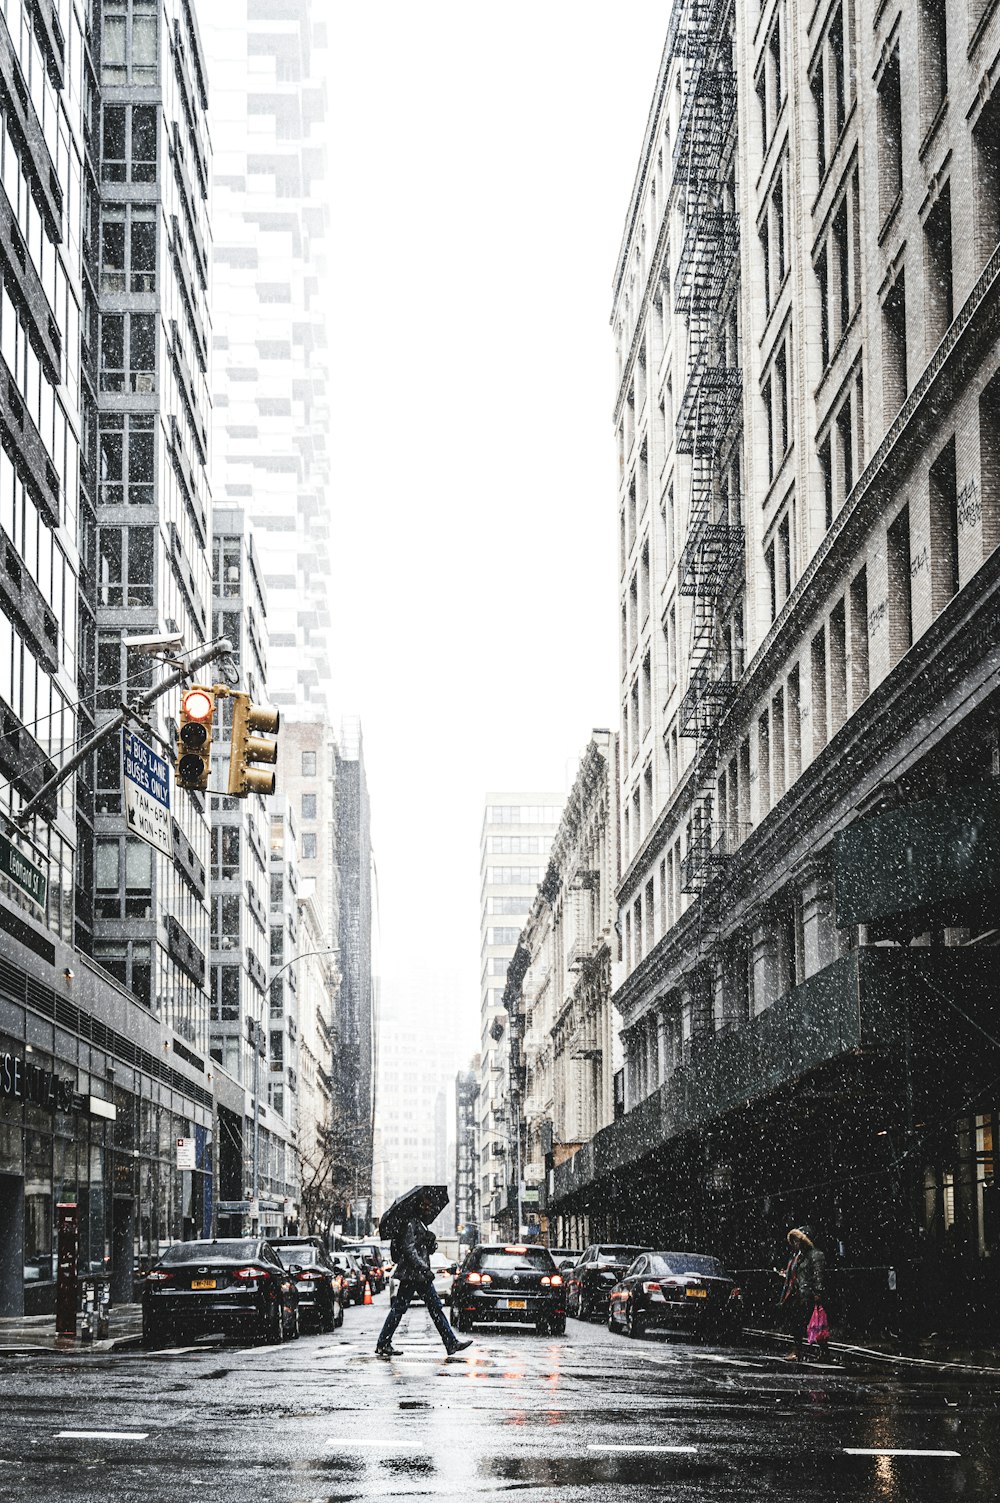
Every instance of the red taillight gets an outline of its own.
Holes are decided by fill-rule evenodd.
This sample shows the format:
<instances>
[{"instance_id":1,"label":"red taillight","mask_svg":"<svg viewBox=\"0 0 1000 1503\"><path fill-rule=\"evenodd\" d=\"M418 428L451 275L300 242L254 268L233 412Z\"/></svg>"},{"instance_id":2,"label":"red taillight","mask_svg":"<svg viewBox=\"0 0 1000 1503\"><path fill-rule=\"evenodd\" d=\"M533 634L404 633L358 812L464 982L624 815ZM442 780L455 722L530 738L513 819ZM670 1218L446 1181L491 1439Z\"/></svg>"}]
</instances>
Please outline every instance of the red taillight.
<instances>
[{"instance_id":1,"label":"red taillight","mask_svg":"<svg viewBox=\"0 0 1000 1503\"><path fill-rule=\"evenodd\" d=\"M485 1272L481 1277L481 1281L484 1285L493 1283L492 1276Z\"/></svg>"},{"instance_id":2,"label":"red taillight","mask_svg":"<svg viewBox=\"0 0 1000 1503\"><path fill-rule=\"evenodd\" d=\"M477 1272L473 1271L467 1274L467 1282L470 1284L478 1284L482 1282L482 1275Z\"/></svg>"},{"instance_id":3,"label":"red taillight","mask_svg":"<svg viewBox=\"0 0 1000 1503\"><path fill-rule=\"evenodd\" d=\"M738 1299L742 1297L742 1293L740 1288L735 1286L731 1289L729 1299Z\"/></svg>"},{"instance_id":4,"label":"red taillight","mask_svg":"<svg viewBox=\"0 0 1000 1503\"><path fill-rule=\"evenodd\" d=\"M304 1269L296 1276L301 1280L305 1280L322 1281L325 1276L321 1270L315 1269Z\"/></svg>"},{"instance_id":5,"label":"red taillight","mask_svg":"<svg viewBox=\"0 0 1000 1503\"><path fill-rule=\"evenodd\" d=\"M164 1270L158 1270L154 1269L149 1272L146 1281L160 1283L174 1280L174 1274Z\"/></svg>"},{"instance_id":6,"label":"red taillight","mask_svg":"<svg viewBox=\"0 0 1000 1503\"><path fill-rule=\"evenodd\" d=\"M232 1276L235 1280L244 1281L250 1281L267 1277L267 1270L252 1266L247 1266L234 1271Z\"/></svg>"},{"instance_id":7,"label":"red taillight","mask_svg":"<svg viewBox=\"0 0 1000 1503\"><path fill-rule=\"evenodd\" d=\"M660 1283L653 1281L647 1281L649 1282L644 1282L642 1286L645 1293L662 1293Z\"/></svg>"},{"instance_id":8,"label":"red taillight","mask_svg":"<svg viewBox=\"0 0 1000 1503\"><path fill-rule=\"evenodd\" d=\"M564 1281L561 1275L556 1274L551 1277L550 1282L552 1287L560 1287L563 1285Z\"/></svg>"}]
</instances>

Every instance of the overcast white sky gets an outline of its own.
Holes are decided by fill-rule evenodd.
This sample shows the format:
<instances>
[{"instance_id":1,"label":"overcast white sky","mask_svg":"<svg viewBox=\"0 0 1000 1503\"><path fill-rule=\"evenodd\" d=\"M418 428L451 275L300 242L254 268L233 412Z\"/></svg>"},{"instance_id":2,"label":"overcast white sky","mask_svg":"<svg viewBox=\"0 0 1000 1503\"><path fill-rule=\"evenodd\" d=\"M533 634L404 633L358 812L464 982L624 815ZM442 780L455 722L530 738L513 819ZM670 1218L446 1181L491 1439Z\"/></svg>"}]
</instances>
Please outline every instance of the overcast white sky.
<instances>
[{"instance_id":1,"label":"overcast white sky","mask_svg":"<svg viewBox=\"0 0 1000 1503\"><path fill-rule=\"evenodd\" d=\"M669 16L669 1L623 0L604 4L516 0L501 8L458 0L390 0L332 7L329 92L333 205L331 275L335 669L338 706L362 714L380 887L382 993L387 1004L425 1009L432 997L455 1023L462 1058L477 1046L479 995L479 834L488 789L569 789L592 726L617 726L616 483L612 434L611 281Z\"/></svg>"}]
</instances>

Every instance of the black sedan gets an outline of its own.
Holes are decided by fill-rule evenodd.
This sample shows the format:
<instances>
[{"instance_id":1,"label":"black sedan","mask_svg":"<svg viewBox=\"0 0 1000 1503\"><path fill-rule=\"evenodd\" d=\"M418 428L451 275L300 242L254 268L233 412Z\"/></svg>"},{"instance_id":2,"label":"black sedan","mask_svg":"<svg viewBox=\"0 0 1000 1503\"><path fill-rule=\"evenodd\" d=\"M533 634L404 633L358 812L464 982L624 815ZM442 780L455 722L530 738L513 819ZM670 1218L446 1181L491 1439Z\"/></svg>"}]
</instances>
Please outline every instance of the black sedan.
<instances>
[{"instance_id":1,"label":"black sedan","mask_svg":"<svg viewBox=\"0 0 1000 1503\"><path fill-rule=\"evenodd\" d=\"M166 1248L148 1272L142 1294L143 1343L153 1347L186 1335L220 1331L229 1336L277 1343L298 1335L298 1294L291 1269L286 1270L269 1244L257 1238L200 1240L175 1243Z\"/></svg>"},{"instance_id":2,"label":"black sedan","mask_svg":"<svg viewBox=\"0 0 1000 1503\"><path fill-rule=\"evenodd\" d=\"M286 1237L272 1239L271 1244L285 1268L289 1270L296 1269L295 1280L299 1298L299 1311L300 1323L308 1317L313 1318L321 1330L329 1332L343 1324L344 1309L339 1276L319 1237Z\"/></svg>"},{"instance_id":3,"label":"black sedan","mask_svg":"<svg viewBox=\"0 0 1000 1503\"><path fill-rule=\"evenodd\" d=\"M702 1254L665 1251L644 1254L636 1258L610 1294L607 1322L609 1331L622 1330L631 1337L641 1337L649 1327L669 1327L717 1335L731 1339L738 1334L742 1321L741 1291L716 1258Z\"/></svg>"},{"instance_id":4,"label":"black sedan","mask_svg":"<svg viewBox=\"0 0 1000 1503\"><path fill-rule=\"evenodd\" d=\"M637 1255L648 1250L640 1246L605 1243L587 1247L567 1277L567 1305L569 1313L583 1320L589 1319L595 1312L604 1314L610 1292Z\"/></svg>"},{"instance_id":5,"label":"black sedan","mask_svg":"<svg viewBox=\"0 0 1000 1503\"><path fill-rule=\"evenodd\" d=\"M564 1335L566 1324L565 1291L564 1282L548 1250L540 1246L480 1244L471 1251L454 1279L451 1297L453 1319L459 1332L468 1333L476 1322L492 1324L510 1321L533 1324L541 1334Z\"/></svg>"}]
</instances>

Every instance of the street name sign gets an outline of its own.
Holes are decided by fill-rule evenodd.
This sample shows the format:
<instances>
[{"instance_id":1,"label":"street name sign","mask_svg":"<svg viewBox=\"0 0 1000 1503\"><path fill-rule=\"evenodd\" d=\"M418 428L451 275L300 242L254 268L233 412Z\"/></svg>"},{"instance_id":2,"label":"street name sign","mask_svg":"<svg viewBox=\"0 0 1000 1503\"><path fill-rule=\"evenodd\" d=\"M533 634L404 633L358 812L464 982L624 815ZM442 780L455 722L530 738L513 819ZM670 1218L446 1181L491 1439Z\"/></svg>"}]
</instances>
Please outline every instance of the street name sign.
<instances>
[{"instance_id":1,"label":"street name sign","mask_svg":"<svg viewBox=\"0 0 1000 1503\"><path fill-rule=\"evenodd\" d=\"M0 874L6 877L22 890L30 899L43 909L45 908L47 891L47 879L41 868L27 858L8 838L0 834Z\"/></svg>"},{"instance_id":2,"label":"street name sign","mask_svg":"<svg viewBox=\"0 0 1000 1503\"><path fill-rule=\"evenodd\" d=\"M167 856L172 856L172 825L170 807L170 770L168 762L128 728L123 728L123 782L128 830Z\"/></svg>"}]
</instances>

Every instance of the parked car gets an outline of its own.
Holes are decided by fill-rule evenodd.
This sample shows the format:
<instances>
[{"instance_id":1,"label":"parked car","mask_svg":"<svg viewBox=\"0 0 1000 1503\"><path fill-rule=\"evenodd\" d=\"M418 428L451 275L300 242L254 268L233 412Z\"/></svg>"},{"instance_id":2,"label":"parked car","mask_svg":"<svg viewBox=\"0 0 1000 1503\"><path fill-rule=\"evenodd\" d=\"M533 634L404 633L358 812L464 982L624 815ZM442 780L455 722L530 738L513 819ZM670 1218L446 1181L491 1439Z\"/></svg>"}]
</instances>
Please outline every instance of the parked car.
<instances>
[{"instance_id":1,"label":"parked car","mask_svg":"<svg viewBox=\"0 0 1000 1503\"><path fill-rule=\"evenodd\" d=\"M607 1321L609 1331L621 1330L631 1337L641 1337L649 1327L671 1327L703 1333L708 1332L733 1339L742 1325L742 1297L734 1280L714 1256L667 1251L641 1254L634 1261L610 1293Z\"/></svg>"},{"instance_id":2,"label":"parked car","mask_svg":"<svg viewBox=\"0 0 1000 1503\"><path fill-rule=\"evenodd\" d=\"M341 1249L332 1255L332 1261L343 1277L346 1303L355 1304L363 1303L364 1294L365 1272L361 1263L351 1252Z\"/></svg>"},{"instance_id":3,"label":"parked car","mask_svg":"<svg viewBox=\"0 0 1000 1503\"><path fill-rule=\"evenodd\" d=\"M612 1289L638 1254L650 1250L639 1246L606 1243L591 1245L584 1251L567 1277L567 1308L569 1313L583 1320L589 1319L595 1312L605 1314L608 1297Z\"/></svg>"},{"instance_id":4,"label":"parked car","mask_svg":"<svg viewBox=\"0 0 1000 1503\"><path fill-rule=\"evenodd\" d=\"M143 1344L152 1347L185 1335L221 1331L228 1336L251 1337L262 1341L279 1342L298 1335L298 1295L294 1275L298 1265L286 1269L271 1246L259 1238L181 1241L168 1246L147 1273L142 1294Z\"/></svg>"},{"instance_id":5,"label":"parked car","mask_svg":"<svg viewBox=\"0 0 1000 1503\"><path fill-rule=\"evenodd\" d=\"M454 1276L458 1270L458 1265L444 1254L432 1253L429 1260L434 1275L433 1280L434 1286L443 1304L447 1305L451 1299ZM399 1275L393 1270L389 1280L390 1298L394 1298L399 1287ZM411 1302L419 1297L415 1295Z\"/></svg>"},{"instance_id":6,"label":"parked car","mask_svg":"<svg viewBox=\"0 0 1000 1503\"><path fill-rule=\"evenodd\" d=\"M454 1279L451 1296L453 1321L460 1332L469 1332L475 1323L497 1323L511 1321L534 1324L539 1332L556 1335L564 1334L566 1326L565 1286L548 1249L539 1246L480 1244L471 1251Z\"/></svg>"},{"instance_id":7,"label":"parked car","mask_svg":"<svg viewBox=\"0 0 1000 1503\"><path fill-rule=\"evenodd\" d=\"M291 1270L294 1265L299 1265L295 1281L299 1297L299 1312L300 1322L305 1318L313 1318L321 1330L329 1331L342 1326L344 1307L340 1276L319 1237L286 1237L272 1239L271 1244L285 1268Z\"/></svg>"},{"instance_id":8,"label":"parked car","mask_svg":"<svg viewBox=\"0 0 1000 1503\"><path fill-rule=\"evenodd\" d=\"M385 1287L388 1277L384 1263L382 1245L376 1241L350 1243L344 1250L350 1253L360 1261L370 1282L373 1293L380 1293Z\"/></svg>"}]
</instances>

